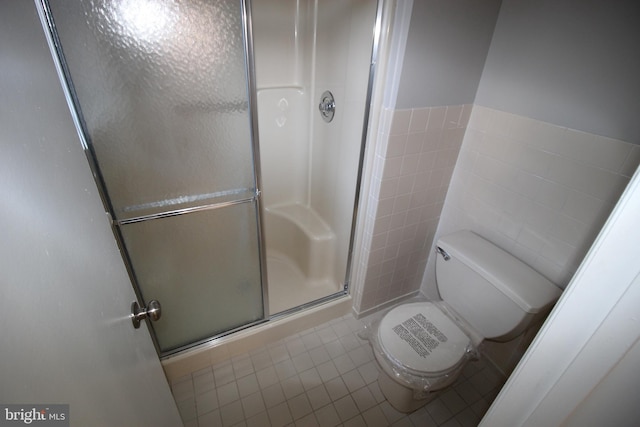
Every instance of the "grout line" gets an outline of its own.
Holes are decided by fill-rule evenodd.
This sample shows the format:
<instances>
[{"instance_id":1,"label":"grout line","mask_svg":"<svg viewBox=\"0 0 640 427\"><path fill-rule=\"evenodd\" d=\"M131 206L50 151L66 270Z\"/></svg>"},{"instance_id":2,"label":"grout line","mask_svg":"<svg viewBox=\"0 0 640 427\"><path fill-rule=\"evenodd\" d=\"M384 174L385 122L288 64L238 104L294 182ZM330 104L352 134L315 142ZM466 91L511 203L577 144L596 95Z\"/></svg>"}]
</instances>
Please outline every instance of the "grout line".
<instances>
[{"instance_id":1,"label":"grout line","mask_svg":"<svg viewBox=\"0 0 640 427\"><path fill-rule=\"evenodd\" d=\"M464 426L476 425L486 411L503 381L503 377L484 361L470 363L456 383L436 399L413 413L405 414L396 411L384 398L377 384L378 367L369 344L357 337L356 333L365 323L349 314L284 338L247 353L238 355L180 378L172 382L172 391L186 427L219 425L304 426L346 425L390 425L397 422L407 426L440 425L447 423Z\"/></svg>"}]
</instances>

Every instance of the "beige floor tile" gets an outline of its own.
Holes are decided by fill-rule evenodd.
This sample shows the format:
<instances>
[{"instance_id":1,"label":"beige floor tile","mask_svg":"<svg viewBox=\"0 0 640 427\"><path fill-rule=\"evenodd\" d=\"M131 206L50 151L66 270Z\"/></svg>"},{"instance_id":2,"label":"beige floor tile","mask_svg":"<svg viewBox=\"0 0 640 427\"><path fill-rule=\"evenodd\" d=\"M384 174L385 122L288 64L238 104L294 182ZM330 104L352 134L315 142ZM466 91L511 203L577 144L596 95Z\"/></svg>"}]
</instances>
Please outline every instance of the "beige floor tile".
<instances>
[{"instance_id":1,"label":"beige floor tile","mask_svg":"<svg viewBox=\"0 0 640 427\"><path fill-rule=\"evenodd\" d=\"M427 427L475 427L504 382L504 378L483 360L470 362L452 388L444 391L433 401L409 415L398 412L386 400L377 382L380 370L369 344L361 340L356 334L364 324L348 315L272 343L198 370L172 381L171 388L185 426L194 427L231 425L253 427L289 426L302 427L362 426Z\"/></svg>"}]
</instances>

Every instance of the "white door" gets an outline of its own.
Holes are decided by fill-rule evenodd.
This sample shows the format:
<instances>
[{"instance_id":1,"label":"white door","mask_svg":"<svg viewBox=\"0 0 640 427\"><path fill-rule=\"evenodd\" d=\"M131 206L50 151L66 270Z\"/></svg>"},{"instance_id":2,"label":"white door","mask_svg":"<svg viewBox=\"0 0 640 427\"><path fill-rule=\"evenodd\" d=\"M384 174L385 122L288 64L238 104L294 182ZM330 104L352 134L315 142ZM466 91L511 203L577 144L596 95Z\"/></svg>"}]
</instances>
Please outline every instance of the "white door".
<instances>
[{"instance_id":1,"label":"white door","mask_svg":"<svg viewBox=\"0 0 640 427\"><path fill-rule=\"evenodd\" d=\"M638 320L638 307L640 299L640 232L637 221L640 216L640 169L638 169L570 283L533 342L487 413L480 426L534 426L591 427L609 425L618 427L639 425L640 411L638 400L640 393L640 324Z\"/></svg>"},{"instance_id":2,"label":"white door","mask_svg":"<svg viewBox=\"0 0 640 427\"><path fill-rule=\"evenodd\" d=\"M178 426L182 424L147 328L133 329L129 315L130 305L135 296L111 230L68 109L34 4L27 2L0 2L0 404L69 404L70 426Z\"/></svg>"}]
</instances>

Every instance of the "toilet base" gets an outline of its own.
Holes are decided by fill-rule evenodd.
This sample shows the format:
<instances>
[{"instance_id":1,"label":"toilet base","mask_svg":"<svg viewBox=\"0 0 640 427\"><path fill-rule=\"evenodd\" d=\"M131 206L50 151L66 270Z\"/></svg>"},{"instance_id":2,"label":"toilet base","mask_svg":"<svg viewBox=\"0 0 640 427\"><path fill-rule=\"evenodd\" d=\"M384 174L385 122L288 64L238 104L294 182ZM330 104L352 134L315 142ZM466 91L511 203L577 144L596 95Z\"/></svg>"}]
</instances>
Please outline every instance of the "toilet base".
<instances>
[{"instance_id":1,"label":"toilet base","mask_svg":"<svg viewBox=\"0 0 640 427\"><path fill-rule=\"evenodd\" d=\"M408 387L396 381L381 368L378 377L378 384L383 394L389 403L397 410L404 413L409 413L418 409L438 397L438 395L456 381L466 364L465 362L447 376L443 377L434 385L428 391L418 390Z\"/></svg>"},{"instance_id":2,"label":"toilet base","mask_svg":"<svg viewBox=\"0 0 640 427\"><path fill-rule=\"evenodd\" d=\"M384 372L380 372L378 376L378 384L383 394L389 403L397 410L404 413L410 413L420 408L433 400L438 396L441 389L430 392L420 392L404 386L395 381Z\"/></svg>"}]
</instances>

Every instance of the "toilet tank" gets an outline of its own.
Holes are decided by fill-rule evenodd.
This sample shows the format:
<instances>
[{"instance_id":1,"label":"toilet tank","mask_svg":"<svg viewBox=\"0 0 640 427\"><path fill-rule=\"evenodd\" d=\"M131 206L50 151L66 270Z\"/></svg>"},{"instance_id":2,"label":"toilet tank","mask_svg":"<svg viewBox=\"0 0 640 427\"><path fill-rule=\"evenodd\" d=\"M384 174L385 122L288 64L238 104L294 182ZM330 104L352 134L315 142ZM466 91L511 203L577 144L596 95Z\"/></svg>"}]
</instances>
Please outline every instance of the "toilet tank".
<instances>
[{"instance_id":1,"label":"toilet tank","mask_svg":"<svg viewBox=\"0 0 640 427\"><path fill-rule=\"evenodd\" d=\"M562 292L558 287L525 264L511 255L471 231L461 231L440 237L436 246L439 248L436 263L436 281L442 299L477 332L485 338L497 341L507 341L513 339L538 320L546 316Z\"/></svg>"}]
</instances>

